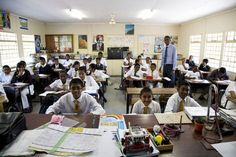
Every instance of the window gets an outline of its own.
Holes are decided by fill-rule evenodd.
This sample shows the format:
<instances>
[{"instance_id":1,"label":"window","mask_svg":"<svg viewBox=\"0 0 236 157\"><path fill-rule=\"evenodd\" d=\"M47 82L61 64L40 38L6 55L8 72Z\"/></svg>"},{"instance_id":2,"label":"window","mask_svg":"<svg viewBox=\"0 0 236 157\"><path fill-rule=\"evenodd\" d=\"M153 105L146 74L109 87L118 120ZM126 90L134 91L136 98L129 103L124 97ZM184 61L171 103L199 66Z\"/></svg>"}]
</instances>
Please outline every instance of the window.
<instances>
[{"instance_id":1,"label":"window","mask_svg":"<svg viewBox=\"0 0 236 157\"><path fill-rule=\"evenodd\" d=\"M19 54L17 40L17 35L15 33L1 32L0 33L0 53L1 65L4 66L2 65L16 66L16 64L19 60Z\"/></svg>"},{"instance_id":2,"label":"window","mask_svg":"<svg viewBox=\"0 0 236 157\"><path fill-rule=\"evenodd\" d=\"M209 64L210 66L215 68L219 68L220 64L221 51L222 47L223 33L216 33L212 34L207 34L206 39L205 52L205 56L203 57L208 58L209 62Z\"/></svg>"},{"instance_id":3,"label":"window","mask_svg":"<svg viewBox=\"0 0 236 157\"><path fill-rule=\"evenodd\" d=\"M222 66L227 68L227 71L236 72L236 32L234 31L230 31L232 32L227 32L226 35L226 42L224 46L224 54L222 58Z\"/></svg>"},{"instance_id":4,"label":"window","mask_svg":"<svg viewBox=\"0 0 236 157\"><path fill-rule=\"evenodd\" d=\"M201 43L201 35L192 35L194 36L190 36L190 40L189 51L189 56L192 55L193 57L194 62L198 64L199 62L200 55Z\"/></svg>"},{"instance_id":5,"label":"window","mask_svg":"<svg viewBox=\"0 0 236 157\"><path fill-rule=\"evenodd\" d=\"M22 35L23 50L24 56L24 61L25 59L26 63L30 63L33 62L32 57L29 55L34 54L35 54L35 46L34 35Z\"/></svg>"}]
</instances>

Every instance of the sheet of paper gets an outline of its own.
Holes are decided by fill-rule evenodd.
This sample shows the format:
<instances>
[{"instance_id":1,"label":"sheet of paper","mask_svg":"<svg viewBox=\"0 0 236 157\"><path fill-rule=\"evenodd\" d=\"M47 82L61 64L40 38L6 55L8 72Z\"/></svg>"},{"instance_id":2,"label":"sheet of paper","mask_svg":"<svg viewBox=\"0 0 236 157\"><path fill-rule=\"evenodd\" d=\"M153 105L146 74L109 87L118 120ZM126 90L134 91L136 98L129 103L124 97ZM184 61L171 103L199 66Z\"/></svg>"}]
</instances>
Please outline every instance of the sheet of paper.
<instances>
[{"instance_id":1,"label":"sheet of paper","mask_svg":"<svg viewBox=\"0 0 236 157\"><path fill-rule=\"evenodd\" d=\"M229 110L223 109L221 107L220 111L221 110L226 113L226 114L231 116L236 117L236 109Z\"/></svg>"},{"instance_id":2,"label":"sheet of paper","mask_svg":"<svg viewBox=\"0 0 236 157\"><path fill-rule=\"evenodd\" d=\"M33 155L35 152L33 150L29 150L28 148L30 144L34 141L35 141L39 134L40 135L43 131L43 129L39 129L41 130L26 130L21 133L17 138L0 152L0 156L26 156Z\"/></svg>"},{"instance_id":3,"label":"sheet of paper","mask_svg":"<svg viewBox=\"0 0 236 157\"><path fill-rule=\"evenodd\" d=\"M99 137L101 137L102 132L99 132L99 129L92 129L78 128L74 128L66 127L58 125L52 125L52 124L45 128L44 130L38 137L35 141L33 141L29 148L33 150L43 151L54 155L78 155L82 153L94 151L95 150L97 146L97 142L96 142Z\"/></svg>"},{"instance_id":4,"label":"sheet of paper","mask_svg":"<svg viewBox=\"0 0 236 157\"><path fill-rule=\"evenodd\" d=\"M161 124L180 124L180 118L182 114L182 124L191 124L192 122L183 111L182 112L172 113L171 112L165 113L156 113L154 114L160 125Z\"/></svg>"},{"instance_id":5,"label":"sheet of paper","mask_svg":"<svg viewBox=\"0 0 236 157\"><path fill-rule=\"evenodd\" d=\"M212 144L212 147L216 149L223 157L235 157L236 151L236 141L232 141L234 142L224 142L216 144Z\"/></svg>"}]
</instances>

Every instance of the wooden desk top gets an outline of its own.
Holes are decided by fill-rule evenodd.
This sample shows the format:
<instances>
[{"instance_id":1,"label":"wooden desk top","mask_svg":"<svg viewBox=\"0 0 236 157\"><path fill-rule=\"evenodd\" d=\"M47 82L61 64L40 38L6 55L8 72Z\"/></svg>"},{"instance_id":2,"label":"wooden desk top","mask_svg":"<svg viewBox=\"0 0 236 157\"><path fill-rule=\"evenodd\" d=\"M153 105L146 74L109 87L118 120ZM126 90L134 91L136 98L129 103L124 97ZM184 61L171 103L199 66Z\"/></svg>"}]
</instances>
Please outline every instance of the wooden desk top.
<instances>
[{"instance_id":1,"label":"wooden desk top","mask_svg":"<svg viewBox=\"0 0 236 157\"><path fill-rule=\"evenodd\" d=\"M153 94L173 94L177 92L177 89L175 88L152 88L151 91L152 89ZM140 93L142 89L143 88L127 88L127 94L131 94L135 95L140 94Z\"/></svg>"},{"instance_id":2,"label":"wooden desk top","mask_svg":"<svg viewBox=\"0 0 236 157\"><path fill-rule=\"evenodd\" d=\"M217 151L213 149L211 150L207 150L201 142L202 138L201 134L196 134L194 131L194 126L195 125L192 124L188 125L182 125L183 130L184 128L184 133L181 133L178 137L174 138L171 139L174 145L173 151L171 152L161 152L160 157L193 157L191 156L197 157L202 156L212 157L216 157L221 156ZM154 125L157 124L157 120L153 114L147 115L143 115L139 114L141 115L124 115L124 116L126 124L127 126L129 121L132 125L138 125L145 128L153 128ZM236 132L234 135L230 136L224 137L223 141L235 141L236 139Z\"/></svg>"},{"instance_id":3,"label":"wooden desk top","mask_svg":"<svg viewBox=\"0 0 236 157\"><path fill-rule=\"evenodd\" d=\"M233 81L227 80L221 80L219 81L214 81L215 84L220 85L227 86Z\"/></svg>"},{"instance_id":4,"label":"wooden desk top","mask_svg":"<svg viewBox=\"0 0 236 157\"><path fill-rule=\"evenodd\" d=\"M44 124L48 123L51 119L51 116L53 115L44 114L28 113L29 114L24 114L26 118L26 123L27 129L34 129ZM84 114L82 115L66 115L66 117L79 121L79 123L83 123L83 121L86 125L85 128L98 128L100 115L94 115Z\"/></svg>"}]
</instances>

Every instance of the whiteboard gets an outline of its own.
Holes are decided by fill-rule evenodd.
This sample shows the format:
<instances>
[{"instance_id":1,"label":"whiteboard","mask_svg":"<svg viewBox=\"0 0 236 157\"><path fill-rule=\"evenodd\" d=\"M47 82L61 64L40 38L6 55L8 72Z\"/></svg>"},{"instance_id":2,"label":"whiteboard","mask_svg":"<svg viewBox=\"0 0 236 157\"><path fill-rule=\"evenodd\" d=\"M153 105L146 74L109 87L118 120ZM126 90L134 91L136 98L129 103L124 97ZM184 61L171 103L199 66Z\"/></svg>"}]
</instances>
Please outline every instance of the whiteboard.
<instances>
[{"instance_id":1,"label":"whiteboard","mask_svg":"<svg viewBox=\"0 0 236 157\"><path fill-rule=\"evenodd\" d=\"M132 36L116 35L110 35L108 36L107 37L107 47L126 47L133 48L134 46L134 37Z\"/></svg>"}]
</instances>

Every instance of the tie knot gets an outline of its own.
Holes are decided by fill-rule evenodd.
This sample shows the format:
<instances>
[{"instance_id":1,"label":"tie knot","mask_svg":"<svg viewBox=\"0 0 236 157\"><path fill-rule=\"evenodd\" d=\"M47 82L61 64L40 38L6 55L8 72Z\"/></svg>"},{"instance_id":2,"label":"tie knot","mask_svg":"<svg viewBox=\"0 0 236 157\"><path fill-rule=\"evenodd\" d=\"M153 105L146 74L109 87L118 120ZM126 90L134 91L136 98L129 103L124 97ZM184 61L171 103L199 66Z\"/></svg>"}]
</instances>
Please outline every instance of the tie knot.
<instances>
[{"instance_id":1,"label":"tie knot","mask_svg":"<svg viewBox=\"0 0 236 157\"><path fill-rule=\"evenodd\" d=\"M72 102L74 102L74 104L78 104L80 102L76 99Z\"/></svg>"}]
</instances>

